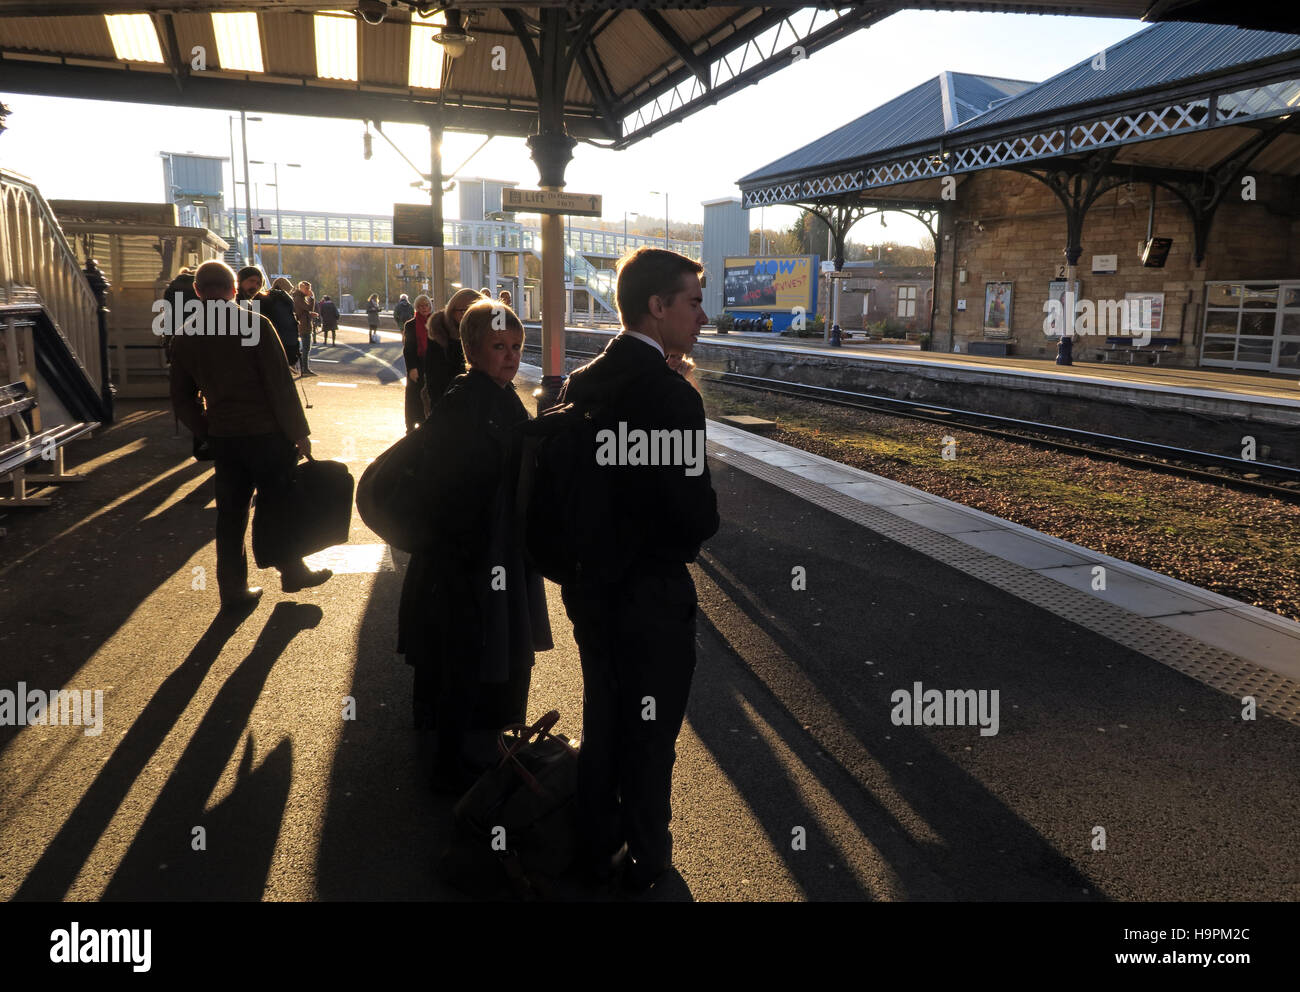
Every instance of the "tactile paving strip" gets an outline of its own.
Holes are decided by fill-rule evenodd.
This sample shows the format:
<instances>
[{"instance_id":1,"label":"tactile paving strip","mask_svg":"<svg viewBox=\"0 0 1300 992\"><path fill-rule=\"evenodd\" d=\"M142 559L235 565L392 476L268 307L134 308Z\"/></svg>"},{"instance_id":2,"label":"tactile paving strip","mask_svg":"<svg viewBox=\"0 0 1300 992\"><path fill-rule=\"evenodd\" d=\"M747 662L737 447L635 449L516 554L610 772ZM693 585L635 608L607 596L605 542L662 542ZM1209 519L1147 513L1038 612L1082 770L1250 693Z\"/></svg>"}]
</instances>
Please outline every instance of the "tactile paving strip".
<instances>
[{"instance_id":1,"label":"tactile paving strip","mask_svg":"<svg viewBox=\"0 0 1300 992\"><path fill-rule=\"evenodd\" d=\"M1256 698L1256 708L1300 727L1300 683L1050 578L879 508L863 503L824 485L771 465L713 440L708 441L709 455L880 534L1165 665L1239 700L1247 694Z\"/></svg>"}]
</instances>

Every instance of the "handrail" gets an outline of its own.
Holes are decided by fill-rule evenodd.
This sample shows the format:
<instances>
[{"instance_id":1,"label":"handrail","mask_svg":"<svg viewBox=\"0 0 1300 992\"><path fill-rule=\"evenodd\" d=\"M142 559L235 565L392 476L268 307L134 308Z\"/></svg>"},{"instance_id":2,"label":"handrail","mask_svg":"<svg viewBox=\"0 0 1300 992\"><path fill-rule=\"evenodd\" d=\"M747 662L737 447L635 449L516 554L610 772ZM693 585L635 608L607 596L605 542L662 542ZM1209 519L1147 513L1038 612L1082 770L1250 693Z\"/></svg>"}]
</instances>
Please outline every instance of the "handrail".
<instances>
[{"instance_id":1,"label":"handrail","mask_svg":"<svg viewBox=\"0 0 1300 992\"><path fill-rule=\"evenodd\" d=\"M34 294L49 316L55 330L67 341L75 361L96 393L102 381L98 318L99 304L51 208L32 181L11 171L0 170L0 303L28 301Z\"/></svg>"}]
</instances>

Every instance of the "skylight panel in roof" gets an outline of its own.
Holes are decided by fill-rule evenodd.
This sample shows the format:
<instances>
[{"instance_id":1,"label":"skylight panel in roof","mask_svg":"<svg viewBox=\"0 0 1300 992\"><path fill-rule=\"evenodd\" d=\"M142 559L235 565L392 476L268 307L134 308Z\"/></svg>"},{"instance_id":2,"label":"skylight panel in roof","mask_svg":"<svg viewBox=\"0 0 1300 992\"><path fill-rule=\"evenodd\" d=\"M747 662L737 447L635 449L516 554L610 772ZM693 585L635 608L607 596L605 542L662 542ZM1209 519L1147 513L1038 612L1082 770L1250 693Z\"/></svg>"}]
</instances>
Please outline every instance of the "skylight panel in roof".
<instances>
[{"instance_id":1,"label":"skylight panel in roof","mask_svg":"<svg viewBox=\"0 0 1300 992\"><path fill-rule=\"evenodd\" d=\"M160 63L164 62L156 30L149 14L127 14L125 15L104 15L117 58L123 61L130 61Z\"/></svg>"},{"instance_id":2,"label":"skylight panel in roof","mask_svg":"<svg viewBox=\"0 0 1300 992\"><path fill-rule=\"evenodd\" d=\"M258 20L256 13L211 13L211 17L216 39L219 61L222 69L258 72L264 72Z\"/></svg>"},{"instance_id":3,"label":"skylight panel in roof","mask_svg":"<svg viewBox=\"0 0 1300 992\"><path fill-rule=\"evenodd\" d=\"M413 88L439 89L441 85L444 55L442 46L433 41L433 36L445 23L445 17L442 11L426 18L413 11L411 22L408 85Z\"/></svg>"},{"instance_id":4,"label":"skylight panel in roof","mask_svg":"<svg viewBox=\"0 0 1300 992\"><path fill-rule=\"evenodd\" d=\"M314 15L315 43L317 67L317 77L325 79L335 79L356 81L358 77L357 20L351 13L344 11L324 11Z\"/></svg>"}]
</instances>

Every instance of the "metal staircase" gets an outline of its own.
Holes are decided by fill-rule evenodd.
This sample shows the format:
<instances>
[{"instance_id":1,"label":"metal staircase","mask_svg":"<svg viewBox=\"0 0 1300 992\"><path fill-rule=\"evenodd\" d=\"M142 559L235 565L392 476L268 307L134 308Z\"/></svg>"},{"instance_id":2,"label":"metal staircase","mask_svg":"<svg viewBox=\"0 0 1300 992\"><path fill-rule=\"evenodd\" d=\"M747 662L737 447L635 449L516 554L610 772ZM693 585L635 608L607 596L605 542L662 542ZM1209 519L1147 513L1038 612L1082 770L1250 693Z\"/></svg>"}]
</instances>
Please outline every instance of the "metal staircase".
<instances>
[{"instance_id":1,"label":"metal staircase","mask_svg":"<svg viewBox=\"0 0 1300 992\"><path fill-rule=\"evenodd\" d=\"M0 221L0 329L6 342L0 358L0 385L23 380L37 396L46 421L53 423L76 421L111 421L111 398L106 386L104 348L99 317L100 303L48 203L29 179L0 169L0 201L4 211Z\"/></svg>"}]
</instances>

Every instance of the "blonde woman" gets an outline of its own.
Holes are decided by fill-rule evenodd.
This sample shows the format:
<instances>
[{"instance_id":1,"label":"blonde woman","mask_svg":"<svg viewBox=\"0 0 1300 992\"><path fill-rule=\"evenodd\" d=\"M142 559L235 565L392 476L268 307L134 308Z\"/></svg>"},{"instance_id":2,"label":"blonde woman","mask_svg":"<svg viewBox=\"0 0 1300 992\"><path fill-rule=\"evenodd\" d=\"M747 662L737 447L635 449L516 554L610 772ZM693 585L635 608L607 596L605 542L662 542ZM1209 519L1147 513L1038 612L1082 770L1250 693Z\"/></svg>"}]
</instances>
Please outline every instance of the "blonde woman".
<instances>
[{"instance_id":1,"label":"blonde woman","mask_svg":"<svg viewBox=\"0 0 1300 992\"><path fill-rule=\"evenodd\" d=\"M482 300L467 309L459 328L470 371L458 376L436 404L420 432L425 435L422 488L437 552L414 553L408 568L399 615L399 642L415 672L414 700L417 726L436 725L437 753L430 784L436 792L460 794L472 784L479 769L464 748L470 731L524 721L535 651L552 648L543 581L526 563L515 525L516 458L512 457L518 436L510 429L529 417L512 384L518 368L525 330L515 314L495 300Z\"/></svg>"}]
</instances>

